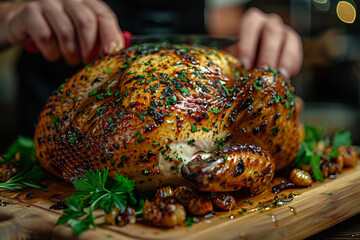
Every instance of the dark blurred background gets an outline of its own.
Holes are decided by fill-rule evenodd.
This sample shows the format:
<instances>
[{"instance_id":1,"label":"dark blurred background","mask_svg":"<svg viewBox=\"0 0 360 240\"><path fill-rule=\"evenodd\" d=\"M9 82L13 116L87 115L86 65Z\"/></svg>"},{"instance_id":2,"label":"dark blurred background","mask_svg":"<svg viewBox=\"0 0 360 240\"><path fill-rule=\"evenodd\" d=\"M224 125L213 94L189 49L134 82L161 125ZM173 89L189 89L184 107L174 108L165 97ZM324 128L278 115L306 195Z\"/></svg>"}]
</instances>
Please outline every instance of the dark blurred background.
<instances>
[{"instance_id":1,"label":"dark blurred background","mask_svg":"<svg viewBox=\"0 0 360 240\"><path fill-rule=\"evenodd\" d=\"M317 0L256 0L248 2L247 7L256 7L265 12L275 12L282 16L285 22L296 30L302 37L304 45L304 59L303 66L298 76L292 79L297 93L305 102L305 109L302 115L303 122L320 126L327 123L327 134L331 134L340 129L347 129L351 131L355 143L360 145L360 20L356 15L360 2L351 0L343 1ZM11 48L0 52L0 152L4 152L11 141L15 139L18 134L22 134L21 130L24 120L18 112L19 107L23 102L18 100L20 96L18 89L19 75L16 69L16 65L21 49Z\"/></svg>"},{"instance_id":2,"label":"dark blurred background","mask_svg":"<svg viewBox=\"0 0 360 240\"><path fill-rule=\"evenodd\" d=\"M302 36L304 47L304 61L300 73L294 78L292 82L296 89L296 93L305 101L305 108L302 114L302 121L308 124L320 126L327 124L326 134L333 134L336 130L343 129L351 130L354 143L360 145L360 19L356 15L360 6L360 2L349 0L345 1L313 0L296 0L284 1L276 0L268 1L250 1L249 5L259 8L266 12L275 12L281 15L286 23L293 27Z\"/></svg>"}]
</instances>

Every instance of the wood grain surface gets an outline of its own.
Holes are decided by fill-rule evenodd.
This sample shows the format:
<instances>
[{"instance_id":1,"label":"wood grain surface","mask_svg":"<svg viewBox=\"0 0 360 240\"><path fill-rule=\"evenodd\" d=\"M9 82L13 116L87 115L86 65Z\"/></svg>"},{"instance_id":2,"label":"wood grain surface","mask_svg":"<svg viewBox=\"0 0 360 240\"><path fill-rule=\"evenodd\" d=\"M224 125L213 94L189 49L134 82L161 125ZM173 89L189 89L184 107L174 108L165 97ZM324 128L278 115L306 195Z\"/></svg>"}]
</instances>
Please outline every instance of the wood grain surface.
<instances>
[{"instance_id":1,"label":"wood grain surface","mask_svg":"<svg viewBox=\"0 0 360 240\"><path fill-rule=\"evenodd\" d=\"M95 213L98 226L95 230L86 232L78 237L73 234L71 228L65 225L55 226L56 221L60 217L62 210L49 210L50 206L70 195L72 191L72 186L57 179L52 178L47 181L48 191L44 192L34 189L28 189L22 192L12 192L4 191L0 192L0 200L12 203L0 208L0 239L84 239L88 240L97 239L234 239L300 239L308 237L317 233L355 215L360 212L360 168L359 164L355 167L344 171L335 179L327 179L322 183L315 183L311 188L291 189L281 192L278 196L294 193L296 197L287 205L246 214L240 214L242 207L246 207L251 212L251 208L257 208L257 203L253 206L243 200L249 200L255 203L263 201L270 201L275 195L269 192L253 197L239 195L237 207L230 212L217 212L215 217L204 219L199 223L195 223L190 227L183 226L173 229L165 229L155 228L141 222L125 227L110 226L103 223L103 215L100 211ZM33 198L26 198L28 192L32 192ZM274 182L280 181L279 177Z\"/></svg>"}]
</instances>

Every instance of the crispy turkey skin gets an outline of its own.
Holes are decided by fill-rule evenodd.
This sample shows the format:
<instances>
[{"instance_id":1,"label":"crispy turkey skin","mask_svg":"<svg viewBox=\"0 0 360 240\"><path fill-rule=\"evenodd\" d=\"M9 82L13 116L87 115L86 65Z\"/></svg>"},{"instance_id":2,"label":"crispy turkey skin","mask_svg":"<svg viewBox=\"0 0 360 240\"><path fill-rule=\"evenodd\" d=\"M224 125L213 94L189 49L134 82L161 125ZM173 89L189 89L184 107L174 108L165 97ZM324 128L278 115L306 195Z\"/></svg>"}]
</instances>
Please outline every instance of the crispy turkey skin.
<instances>
[{"instance_id":1,"label":"crispy turkey skin","mask_svg":"<svg viewBox=\"0 0 360 240\"><path fill-rule=\"evenodd\" d=\"M243 69L236 58L226 52L197 46L179 45L151 44L131 47L113 55L103 57L83 69L71 78L66 80L49 99L42 111L35 132L35 146L37 157L44 168L67 181L72 181L83 176L84 170L109 168L109 175L113 177L118 173L135 180L135 186L139 189L149 189L166 184L176 185L193 182L203 191L230 191L246 187L255 192L271 182L275 169L282 169L296 157L299 147L300 128L298 122L293 89L290 82L273 70L254 69L250 71ZM218 163L213 174L202 168L217 155L223 158L224 164ZM209 159L196 157L201 153L214 154ZM241 163L241 174L237 169ZM226 153L231 154L226 159Z\"/></svg>"}]
</instances>

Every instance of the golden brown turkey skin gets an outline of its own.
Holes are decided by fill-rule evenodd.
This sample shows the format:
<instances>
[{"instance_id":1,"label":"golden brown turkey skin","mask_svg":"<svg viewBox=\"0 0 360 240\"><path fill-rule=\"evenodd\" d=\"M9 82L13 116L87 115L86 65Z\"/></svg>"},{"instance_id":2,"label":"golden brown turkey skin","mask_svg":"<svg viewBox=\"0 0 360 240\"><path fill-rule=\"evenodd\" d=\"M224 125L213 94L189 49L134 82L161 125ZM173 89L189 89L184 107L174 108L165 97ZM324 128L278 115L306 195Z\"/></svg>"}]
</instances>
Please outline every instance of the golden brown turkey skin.
<instances>
[{"instance_id":1,"label":"golden brown turkey skin","mask_svg":"<svg viewBox=\"0 0 360 240\"><path fill-rule=\"evenodd\" d=\"M86 169L109 169L109 175L114 177L118 173L135 180L136 187L142 189L152 188L165 184L184 184L184 179L179 170L200 152L211 153L218 149L235 144L246 144L255 145L271 153L277 169L283 168L296 156L299 146L299 134L296 110L294 104L293 90L290 83L275 72L262 70L245 71L234 57L223 51L212 50L205 47L151 45L125 49L116 54L99 59L63 83L54 95L49 98L41 113L35 132L35 145L37 157L45 169L68 181L72 181L82 176Z\"/></svg>"},{"instance_id":2,"label":"golden brown turkey skin","mask_svg":"<svg viewBox=\"0 0 360 240\"><path fill-rule=\"evenodd\" d=\"M203 159L199 156L181 169L184 176L193 181L194 181L200 191L215 192L236 191L244 187L249 189L252 194L256 194L265 190L270 184L274 176L275 168L275 164L271 156L260 148L253 145L234 145L220 150L216 150L210 157Z\"/></svg>"}]
</instances>

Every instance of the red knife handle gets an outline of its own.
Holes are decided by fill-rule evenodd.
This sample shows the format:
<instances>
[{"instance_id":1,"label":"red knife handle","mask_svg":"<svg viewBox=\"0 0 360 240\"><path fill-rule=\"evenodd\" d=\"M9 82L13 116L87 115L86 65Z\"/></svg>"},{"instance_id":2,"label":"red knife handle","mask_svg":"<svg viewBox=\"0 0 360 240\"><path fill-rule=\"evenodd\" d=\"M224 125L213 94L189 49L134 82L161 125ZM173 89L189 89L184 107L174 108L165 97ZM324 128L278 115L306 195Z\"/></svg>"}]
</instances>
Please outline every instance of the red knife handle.
<instances>
[{"instance_id":1,"label":"red knife handle","mask_svg":"<svg viewBox=\"0 0 360 240\"><path fill-rule=\"evenodd\" d=\"M24 46L26 51L32 54L39 53L40 51L37 46L35 42L30 38L27 38L25 41ZM127 31L124 31L122 32L124 37L125 43L125 48L131 47L130 46L130 44L132 36L131 32Z\"/></svg>"},{"instance_id":2,"label":"red knife handle","mask_svg":"<svg viewBox=\"0 0 360 240\"><path fill-rule=\"evenodd\" d=\"M129 48L131 44L131 40L132 36L131 32L127 31L124 31L122 32L124 37L125 43L125 48Z\"/></svg>"},{"instance_id":3,"label":"red knife handle","mask_svg":"<svg viewBox=\"0 0 360 240\"><path fill-rule=\"evenodd\" d=\"M35 42L30 38L27 38L25 41L24 46L26 51L33 54L37 53L41 52L40 51L37 46Z\"/></svg>"}]
</instances>

